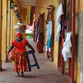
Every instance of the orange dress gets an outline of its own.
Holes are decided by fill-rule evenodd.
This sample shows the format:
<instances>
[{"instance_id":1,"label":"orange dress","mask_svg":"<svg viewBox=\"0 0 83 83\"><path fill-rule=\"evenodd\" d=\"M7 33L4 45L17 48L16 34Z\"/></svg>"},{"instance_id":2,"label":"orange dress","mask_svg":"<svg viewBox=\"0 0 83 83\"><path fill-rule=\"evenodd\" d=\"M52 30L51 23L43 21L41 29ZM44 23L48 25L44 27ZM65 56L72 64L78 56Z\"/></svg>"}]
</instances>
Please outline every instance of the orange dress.
<instances>
[{"instance_id":1,"label":"orange dress","mask_svg":"<svg viewBox=\"0 0 83 83\"><path fill-rule=\"evenodd\" d=\"M13 44L15 48L15 62L14 71L17 72L21 72L28 71L28 69L26 57L26 48L25 47L28 42L25 38L20 42L19 43L16 39L12 42L12 46Z\"/></svg>"}]
</instances>

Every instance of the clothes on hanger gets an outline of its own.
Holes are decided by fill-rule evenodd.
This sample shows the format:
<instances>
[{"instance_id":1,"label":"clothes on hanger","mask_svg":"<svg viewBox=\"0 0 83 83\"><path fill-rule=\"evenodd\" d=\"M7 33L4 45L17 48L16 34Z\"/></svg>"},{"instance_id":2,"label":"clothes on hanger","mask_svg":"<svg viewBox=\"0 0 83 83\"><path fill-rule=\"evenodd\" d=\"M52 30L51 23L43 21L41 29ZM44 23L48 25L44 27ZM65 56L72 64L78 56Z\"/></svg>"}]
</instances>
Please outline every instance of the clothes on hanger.
<instances>
[{"instance_id":1,"label":"clothes on hanger","mask_svg":"<svg viewBox=\"0 0 83 83\"><path fill-rule=\"evenodd\" d=\"M49 37L49 39L52 33L52 21L49 21L48 25L47 26L47 37Z\"/></svg>"},{"instance_id":2,"label":"clothes on hanger","mask_svg":"<svg viewBox=\"0 0 83 83\"><path fill-rule=\"evenodd\" d=\"M61 3L58 8L56 16L57 16L56 21L56 23L57 25L61 23L61 15L63 15L63 7Z\"/></svg>"},{"instance_id":3,"label":"clothes on hanger","mask_svg":"<svg viewBox=\"0 0 83 83\"><path fill-rule=\"evenodd\" d=\"M52 43L52 33L47 44L47 47L50 48Z\"/></svg>"},{"instance_id":4,"label":"clothes on hanger","mask_svg":"<svg viewBox=\"0 0 83 83\"><path fill-rule=\"evenodd\" d=\"M57 27L57 32L56 36L55 41L59 41L60 34L61 28L61 15L63 15L63 9L62 4L60 4L57 11L57 17L56 21Z\"/></svg>"},{"instance_id":5,"label":"clothes on hanger","mask_svg":"<svg viewBox=\"0 0 83 83\"><path fill-rule=\"evenodd\" d=\"M47 25L46 24L47 32L46 43L45 42L46 46L46 51L52 52L51 51L51 47L52 35L52 21L49 21Z\"/></svg>"},{"instance_id":6,"label":"clothes on hanger","mask_svg":"<svg viewBox=\"0 0 83 83\"><path fill-rule=\"evenodd\" d=\"M71 49L72 45L71 41L71 37L72 33L70 32L68 32L66 36L66 39L63 46L62 53L64 60L65 61L67 61L67 58L72 58Z\"/></svg>"},{"instance_id":7,"label":"clothes on hanger","mask_svg":"<svg viewBox=\"0 0 83 83\"><path fill-rule=\"evenodd\" d=\"M57 31L55 41L59 41L60 33L61 29L61 25L60 23L57 27Z\"/></svg>"}]
</instances>

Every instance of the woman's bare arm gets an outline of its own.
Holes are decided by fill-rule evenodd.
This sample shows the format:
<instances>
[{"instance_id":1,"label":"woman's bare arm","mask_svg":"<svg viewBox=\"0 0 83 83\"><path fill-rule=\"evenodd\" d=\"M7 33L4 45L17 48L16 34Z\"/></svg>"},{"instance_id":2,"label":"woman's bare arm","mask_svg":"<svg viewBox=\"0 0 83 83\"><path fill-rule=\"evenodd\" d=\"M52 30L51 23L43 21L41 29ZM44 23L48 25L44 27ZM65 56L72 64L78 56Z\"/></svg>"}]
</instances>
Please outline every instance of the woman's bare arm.
<instances>
[{"instance_id":1,"label":"woman's bare arm","mask_svg":"<svg viewBox=\"0 0 83 83\"><path fill-rule=\"evenodd\" d=\"M28 43L26 45L35 52L34 48Z\"/></svg>"},{"instance_id":2,"label":"woman's bare arm","mask_svg":"<svg viewBox=\"0 0 83 83\"><path fill-rule=\"evenodd\" d=\"M12 44L9 49L8 53L9 55L9 53L14 47Z\"/></svg>"}]
</instances>

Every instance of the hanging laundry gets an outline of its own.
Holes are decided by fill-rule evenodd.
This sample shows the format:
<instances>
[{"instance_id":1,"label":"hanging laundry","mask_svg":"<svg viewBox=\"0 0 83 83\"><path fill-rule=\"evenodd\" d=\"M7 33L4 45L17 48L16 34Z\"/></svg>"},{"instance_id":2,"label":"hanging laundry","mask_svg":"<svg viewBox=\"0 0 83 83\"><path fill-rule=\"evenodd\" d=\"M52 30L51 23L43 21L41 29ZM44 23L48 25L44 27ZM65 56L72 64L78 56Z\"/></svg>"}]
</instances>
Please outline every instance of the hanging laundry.
<instances>
[{"instance_id":1,"label":"hanging laundry","mask_svg":"<svg viewBox=\"0 0 83 83\"><path fill-rule=\"evenodd\" d=\"M61 29L61 25L60 23L57 27L57 31L55 41L59 41L60 33Z\"/></svg>"},{"instance_id":2,"label":"hanging laundry","mask_svg":"<svg viewBox=\"0 0 83 83\"><path fill-rule=\"evenodd\" d=\"M48 25L47 26L47 37L49 37L49 39L52 33L52 21L49 21Z\"/></svg>"},{"instance_id":3,"label":"hanging laundry","mask_svg":"<svg viewBox=\"0 0 83 83\"><path fill-rule=\"evenodd\" d=\"M47 48L49 49L49 52L51 52L51 48L52 40L52 33L47 44Z\"/></svg>"},{"instance_id":4,"label":"hanging laundry","mask_svg":"<svg viewBox=\"0 0 83 83\"><path fill-rule=\"evenodd\" d=\"M57 11L57 17L56 21L57 27L57 32L56 36L55 41L59 41L60 34L61 28L61 15L63 15L63 9L62 4L60 4Z\"/></svg>"},{"instance_id":5,"label":"hanging laundry","mask_svg":"<svg viewBox=\"0 0 83 83\"><path fill-rule=\"evenodd\" d=\"M66 39L63 46L62 53L64 60L67 61L67 58L71 58L72 57L71 50L72 45L71 41L71 37L72 33L70 32L68 32L66 36Z\"/></svg>"},{"instance_id":6,"label":"hanging laundry","mask_svg":"<svg viewBox=\"0 0 83 83\"><path fill-rule=\"evenodd\" d=\"M47 32L46 43L45 42L46 46L46 51L52 52L51 51L51 47L50 49L51 45L51 42L52 38L51 40L52 32L52 21L49 21L47 25L46 24ZM49 45L48 43L49 41ZM47 47L47 45L48 45L48 46Z\"/></svg>"},{"instance_id":7,"label":"hanging laundry","mask_svg":"<svg viewBox=\"0 0 83 83\"><path fill-rule=\"evenodd\" d=\"M57 16L56 23L57 25L61 23L61 15L63 15L63 8L62 4L60 4L57 11L57 15L55 16Z\"/></svg>"},{"instance_id":8,"label":"hanging laundry","mask_svg":"<svg viewBox=\"0 0 83 83\"><path fill-rule=\"evenodd\" d=\"M38 24L37 36L37 43L39 40L39 26Z\"/></svg>"},{"instance_id":9,"label":"hanging laundry","mask_svg":"<svg viewBox=\"0 0 83 83\"><path fill-rule=\"evenodd\" d=\"M33 11L32 15L31 24L32 26L34 19L35 21L35 16L34 18L35 14L34 16L35 12L35 7L33 7Z\"/></svg>"},{"instance_id":10,"label":"hanging laundry","mask_svg":"<svg viewBox=\"0 0 83 83\"><path fill-rule=\"evenodd\" d=\"M47 44L47 47L50 48L52 43L52 33Z\"/></svg>"},{"instance_id":11,"label":"hanging laundry","mask_svg":"<svg viewBox=\"0 0 83 83\"><path fill-rule=\"evenodd\" d=\"M30 24L31 26L31 22L33 13L33 7L34 9L33 5L31 8L30 19Z\"/></svg>"}]
</instances>

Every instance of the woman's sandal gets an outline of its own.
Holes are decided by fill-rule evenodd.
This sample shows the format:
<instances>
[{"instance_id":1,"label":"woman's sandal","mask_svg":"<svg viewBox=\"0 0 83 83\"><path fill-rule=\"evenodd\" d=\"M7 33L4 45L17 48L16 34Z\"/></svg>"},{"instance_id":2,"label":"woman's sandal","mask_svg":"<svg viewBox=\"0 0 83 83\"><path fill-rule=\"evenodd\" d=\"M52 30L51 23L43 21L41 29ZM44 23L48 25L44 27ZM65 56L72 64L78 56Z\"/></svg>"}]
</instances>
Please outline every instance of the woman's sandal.
<instances>
[{"instance_id":1,"label":"woman's sandal","mask_svg":"<svg viewBox=\"0 0 83 83\"><path fill-rule=\"evenodd\" d=\"M16 77L20 76L19 72L18 71L16 76L18 76Z\"/></svg>"},{"instance_id":2,"label":"woman's sandal","mask_svg":"<svg viewBox=\"0 0 83 83\"><path fill-rule=\"evenodd\" d=\"M21 72L21 77L24 77L24 72Z\"/></svg>"}]
</instances>

